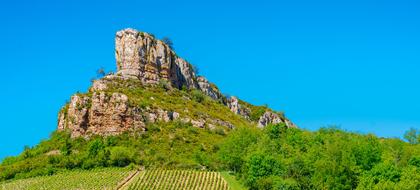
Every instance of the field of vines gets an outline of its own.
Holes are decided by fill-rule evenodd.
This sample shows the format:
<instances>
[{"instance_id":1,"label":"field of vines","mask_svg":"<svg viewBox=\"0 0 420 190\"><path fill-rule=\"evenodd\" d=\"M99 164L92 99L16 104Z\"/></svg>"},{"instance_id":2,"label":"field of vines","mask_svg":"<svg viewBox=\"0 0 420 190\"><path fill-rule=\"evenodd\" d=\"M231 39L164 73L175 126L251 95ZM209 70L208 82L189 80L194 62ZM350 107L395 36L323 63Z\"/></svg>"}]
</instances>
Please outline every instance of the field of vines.
<instances>
[{"instance_id":1,"label":"field of vines","mask_svg":"<svg viewBox=\"0 0 420 190\"><path fill-rule=\"evenodd\" d=\"M51 176L47 176L31 178L27 179L15 180L8 182L4 182L0 183L0 190L60 190L64 189L69 190L77 190L81 189L86 190L92 190L115 189L121 181L123 181L132 171L128 169L122 168L109 168L105 169L99 169L87 171L70 171L61 173Z\"/></svg>"},{"instance_id":2,"label":"field of vines","mask_svg":"<svg viewBox=\"0 0 420 190\"><path fill-rule=\"evenodd\" d=\"M149 189L158 190L226 190L230 189L227 183L221 176L219 172L194 171L188 170L164 170L158 169L156 170L150 170L142 171L138 174L132 179L130 184L127 186L126 190L151 190Z\"/></svg>"}]
</instances>

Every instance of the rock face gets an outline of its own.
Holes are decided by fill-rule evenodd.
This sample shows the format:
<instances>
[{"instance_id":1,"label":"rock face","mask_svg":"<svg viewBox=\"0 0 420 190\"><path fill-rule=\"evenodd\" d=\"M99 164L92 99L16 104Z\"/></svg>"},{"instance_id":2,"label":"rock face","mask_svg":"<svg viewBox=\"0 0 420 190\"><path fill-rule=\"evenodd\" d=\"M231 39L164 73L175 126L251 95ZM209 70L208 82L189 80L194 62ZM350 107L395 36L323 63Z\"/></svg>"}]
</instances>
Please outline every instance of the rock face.
<instances>
[{"instance_id":1,"label":"rock face","mask_svg":"<svg viewBox=\"0 0 420 190\"><path fill-rule=\"evenodd\" d=\"M239 104L239 101L234 95L227 100L227 105L232 112L243 117L247 119L249 119L250 115L250 111L248 109L244 108Z\"/></svg>"},{"instance_id":2,"label":"rock face","mask_svg":"<svg viewBox=\"0 0 420 190\"><path fill-rule=\"evenodd\" d=\"M73 95L70 102L68 106L64 108L64 111L60 112L59 116L58 129L61 130L68 128L72 133L72 135L76 136L80 136L80 135L85 133L89 124L88 123L88 109L89 99L86 97L82 97L78 95Z\"/></svg>"},{"instance_id":3,"label":"rock face","mask_svg":"<svg viewBox=\"0 0 420 190\"><path fill-rule=\"evenodd\" d=\"M146 84L157 84L161 81L168 81L172 86L180 89L184 86L189 89L199 89L211 97L217 99L221 97L221 95L215 87L211 86L207 80L203 77L197 77L191 64L176 55L174 51L166 44L160 40L156 40L153 36L143 32L139 32L133 29L128 29L117 32L115 41L116 47L117 74L127 78L137 78Z\"/></svg>"},{"instance_id":4,"label":"rock face","mask_svg":"<svg viewBox=\"0 0 420 190\"><path fill-rule=\"evenodd\" d=\"M286 127L291 128L297 128L297 126L287 119L281 117L277 114L270 111L266 111L259 119L257 127L262 128L270 124L275 124L284 123Z\"/></svg>"},{"instance_id":5,"label":"rock face","mask_svg":"<svg viewBox=\"0 0 420 190\"><path fill-rule=\"evenodd\" d=\"M198 87L207 95L214 99L218 99L222 98L222 95L216 86L209 83L209 81L205 78L201 76L197 78Z\"/></svg>"},{"instance_id":6,"label":"rock face","mask_svg":"<svg viewBox=\"0 0 420 190\"><path fill-rule=\"evenodd\" d=\"M59 129L63 129L67 128L71 130L73 137L89 134L114 135L126 131L144 128L144 120L140 111L134 108L130 108L128 105L128 99L126 95L118 93L113 93L112 95L108 95L104 92L95 92L91 97L75 95L71 98L67 111L60 112L59 119Z\"/></svg>"}]
</instances>

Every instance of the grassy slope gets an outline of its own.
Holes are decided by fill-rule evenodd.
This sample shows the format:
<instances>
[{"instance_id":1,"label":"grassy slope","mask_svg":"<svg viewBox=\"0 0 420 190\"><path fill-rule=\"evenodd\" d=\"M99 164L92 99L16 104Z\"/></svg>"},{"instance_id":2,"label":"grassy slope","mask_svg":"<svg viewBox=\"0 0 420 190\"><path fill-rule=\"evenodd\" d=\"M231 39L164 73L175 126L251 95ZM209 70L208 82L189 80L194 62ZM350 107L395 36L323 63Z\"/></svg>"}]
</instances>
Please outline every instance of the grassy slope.
<instances>
[{"instance_id":1,"label":"grassy slope","mask_svg":"<svg viewBox=\"0 0 420 190\"><path fill-rule=\"evenodd\" d=\"M237 127L248 126L252 125L249 121L231 112L228 107L219 102L214 100L209 97L202 94L203 99L201 101L197 101L197 97L200 92L198 91L193 91L173 89L169 90L165 89L163 84L157 87L143 86L139 81L131 80L124 80L126 81L117 80L111 85L107 91L109 93L118 92L128 95L131 106L143 108L150 107L163 109L169 111L174 111L180 113L181 117L187 117L196 120L202 118L206 118L219 119L230 123Z\"/></svg>"},{"instance_id":2,"label":"grassy slope","mask_svg":"<svg viewBox=\"0 0 420 190\"><path fill-rule=\"evenodd\" d=\"M112 160L106 160L97 165L98 160L93 159L89 152L91 142L98 138L105 146L101 152L111 152L116 147L123 147L132 153L130 162L138 165L142 165L148 168L191 169L198 169L205 168L215 170L219 168L220 164L216 154L218 150L219 143L225 138L225 134L231 132L228 128L220 126L215 130L200 129L193 127L188 123L175 122L147 124L147 131L141 135L125 134L113 137L94 137L88 140L83 138L66 140L63 134L56 135L49 139L43 141L35 147L27 149L18 157L10 157L0 165L0 181L13 178L18 179L52 174L70 169L104 167L112 166ZM157 108L180 113L182 118L188 117L197 120L205 118L217 119L231 123L237 128L254 126L253 123L231 112L227 106L206 96L201 99L197 99L197 92L186 90L168 89L161 85L155 87L145 86L136 81L122 81L114 80L105 93L110 94L117 92L126 94L129 98L129 106ZM63 155L62 151L69 143L71 148L69 155ZM92 96L92 92L78 94L82 96ZM53 151L59 154L48 154Z\"/></svg>"},{"instance_id":3,"label":"grassy slope","mask_svg":"<svg viewBox=\"0 0 420 190\"><path fill-rule=\"evenodd\" d=\"M247 188L246 188L238 181L237 180L235 176L231 175L227 172L220 172L221 176L225 179L231 189L232 190L247 190Z\"/></svg>"}]
</instances>

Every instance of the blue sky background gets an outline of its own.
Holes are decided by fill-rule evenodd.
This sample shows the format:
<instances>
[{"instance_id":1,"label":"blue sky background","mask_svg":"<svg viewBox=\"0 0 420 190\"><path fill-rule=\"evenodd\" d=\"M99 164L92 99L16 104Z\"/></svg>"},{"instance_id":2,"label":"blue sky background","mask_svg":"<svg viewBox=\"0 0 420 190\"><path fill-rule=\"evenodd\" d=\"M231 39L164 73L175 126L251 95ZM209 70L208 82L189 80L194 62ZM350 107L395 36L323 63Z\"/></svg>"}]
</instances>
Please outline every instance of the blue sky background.
<instances>
[{"instance_id":1,"label":"blue sky background","mask_svg":"<svg viewBox=\"0 0 420 190\"><path fill-rule=\"evenodd\" d=\"M74 0L63 3L58 1L15 1L0 2L0 57L2 86L0 96L0 157L19 154L24 145L34 145L49 135L56 127L58 110L76 91L86 91L98 68L103 67L108 71L115 70L114 47L114 35L117 30L129 27L155 34L159 38L169 36L174 43L177 53L200 68L200 73L219 86L223 92L234 95L255 104L267 104L276 109L285 111L286 115L303 128L314 130L325 125L336 124L347 130L374 134L385 137L400 137L410 127L420 128L420 1L397 0L393 1L350 0L338 1L304 1L300 0L280 1L176 1L163 0L157 1L80 1Z\"/></svg>"}]
</instances>

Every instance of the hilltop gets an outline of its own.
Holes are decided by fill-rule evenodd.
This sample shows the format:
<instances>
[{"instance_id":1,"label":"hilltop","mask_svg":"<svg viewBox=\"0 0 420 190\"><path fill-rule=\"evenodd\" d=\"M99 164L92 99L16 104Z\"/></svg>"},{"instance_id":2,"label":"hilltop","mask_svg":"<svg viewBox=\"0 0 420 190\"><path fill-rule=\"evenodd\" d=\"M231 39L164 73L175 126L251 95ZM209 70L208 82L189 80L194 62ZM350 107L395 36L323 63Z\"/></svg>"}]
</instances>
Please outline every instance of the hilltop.
<instances>
[{"instance_id":1,"label":"hilltop","mask_svg":"<svg viewBox=\"0 0 420 190\"><path fill-rule=\"evenodd\" d=\"M120 134L125 131L141 131L147 130L147 123L154 123L160 121L167 122L177 120L187 123L191 123L194 127L214 129L218 127L229 129L241 126L255 126L262 127L272 124L283 123L288 127L297 127L281 113L262 106L255 106L240 100L233 96L227 97L223 95L215 84L209 82L205 77L197 75L193 65L178 56L169 45L149 34L132 29L126 29L118 32L115 39L115 53L118 72L109 74L94 82L88 93L80 93L72 96L69 103L64 106L59 115L58 130L70 129L73 137L84 135L111 135Z\"/></svg>"}]
</instances>

